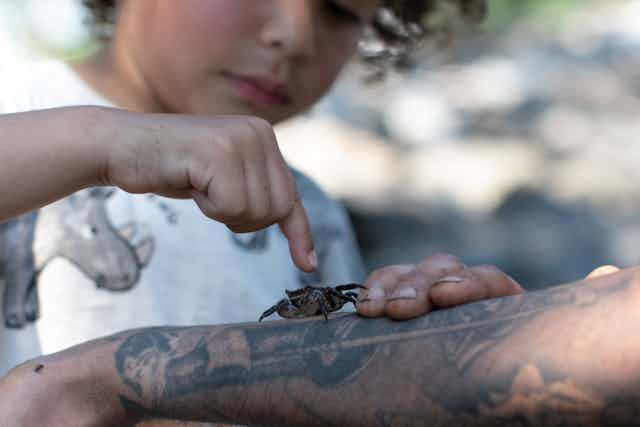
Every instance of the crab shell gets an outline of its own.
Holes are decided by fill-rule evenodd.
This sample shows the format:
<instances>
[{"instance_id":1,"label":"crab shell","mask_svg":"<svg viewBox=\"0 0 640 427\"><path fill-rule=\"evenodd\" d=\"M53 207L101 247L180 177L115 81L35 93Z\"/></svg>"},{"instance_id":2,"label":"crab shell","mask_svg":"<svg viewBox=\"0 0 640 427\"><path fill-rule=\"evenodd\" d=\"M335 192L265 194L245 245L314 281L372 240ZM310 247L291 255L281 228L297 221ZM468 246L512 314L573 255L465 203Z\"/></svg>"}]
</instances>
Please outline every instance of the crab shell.
<instances>
[{"instance_id":1,"label":"crab shell","mask_svg":"<svg viewBox=\"0 0 640 427\"><path fill-rule=\"evenodd\" d=\"M322 314L321 301L325 301L325 308L326 312L333 312L342 308L347 301L336 296L323 288L306 287L295 291L286 291L289 298L281 300L277 305L277 313L284 318L301 318L314 316Z\"/></svg>"}]
</instances>

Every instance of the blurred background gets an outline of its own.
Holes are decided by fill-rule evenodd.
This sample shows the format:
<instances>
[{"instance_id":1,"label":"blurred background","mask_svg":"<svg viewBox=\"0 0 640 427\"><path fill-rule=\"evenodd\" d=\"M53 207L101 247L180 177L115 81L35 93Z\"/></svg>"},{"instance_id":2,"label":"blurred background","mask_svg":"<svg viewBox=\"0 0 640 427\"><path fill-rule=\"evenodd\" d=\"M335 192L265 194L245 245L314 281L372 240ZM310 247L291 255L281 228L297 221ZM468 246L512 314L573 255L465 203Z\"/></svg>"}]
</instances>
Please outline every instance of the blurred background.
<instances>
[{"instance_id":1,"label":"blurred background","mask_svg":"<svg viewBox=\"0 0 640 427\"><path fill-rule=\"evenodd\" d=\"M495 264L530 289L576 280L600 264L640 265L640 77L640 0L490 0L491 15L479 30L461 36L450 49L429 55L404 73L389 73L383 81L366 85L367 70L355 63L346 71L332 93L306 116L282 125L277 130L283 151L292 164L316 179L329 193L343 201L351 216L368 268L417 261L434 252L451 252L470 265L484 263ZM77 0L0 0L0 63L17 60L33 61L52 56L76 60L97 48L83 24L84 15Z\"/></svg>"}]
</instances>

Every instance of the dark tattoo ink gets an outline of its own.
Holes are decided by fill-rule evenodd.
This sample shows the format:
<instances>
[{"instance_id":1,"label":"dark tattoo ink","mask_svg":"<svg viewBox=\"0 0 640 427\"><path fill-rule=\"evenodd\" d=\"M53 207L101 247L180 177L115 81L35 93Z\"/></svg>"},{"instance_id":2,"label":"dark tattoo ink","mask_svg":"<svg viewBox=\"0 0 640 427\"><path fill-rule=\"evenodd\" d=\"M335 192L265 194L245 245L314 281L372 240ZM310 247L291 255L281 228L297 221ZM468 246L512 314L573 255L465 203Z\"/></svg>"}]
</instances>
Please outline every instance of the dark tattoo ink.
<instances>
[{"instance_id":1,"label":"dark tattoo ink","mask_svg":"<svg viewBox=\"0 0 640 427\"><path fill-rule=\"evenodd\" d=\"M308 397L289 390L288 384L309 384L316 393L340 392L372 372L388 361L411 364L420 356L419 364L430 376L405 378L430 406L423 411L379 408L374 416L377 424L384 427L424 426L426 422L442 426L491 425L519 426L536 425L592 425L596 410L607 411L613 419L637 420L640 416L626 407L626 402L606 406L601 396L579 386L561 370L527 361L489 377L479 379L473 369L485 356L542 314L558 309L570 308L578 310L594 306L608 296L627 289L630 280L621 280L612 284L590 284L570 285L528 294L491 300L433 312L426 316L403 322L395 322L382 319L364 319L353 315L336 316L329 322L311 320L274 322L217 328L159 328L134 332L127 337L116 353L117 369L123 380L140 400L138 404L157 414L170 401L185 401L199 393L210 396L206 411L225 414L224 405L213 399L222 389L236 387L244 390L256 385L284 384L289 401L313 419L329 422ZM144 383L150 378L163 380L152 386ZM421 351L429 354L409 355L409 349ZM556 408L567 408L564 413Z\"/></svg>"}]
</instances>

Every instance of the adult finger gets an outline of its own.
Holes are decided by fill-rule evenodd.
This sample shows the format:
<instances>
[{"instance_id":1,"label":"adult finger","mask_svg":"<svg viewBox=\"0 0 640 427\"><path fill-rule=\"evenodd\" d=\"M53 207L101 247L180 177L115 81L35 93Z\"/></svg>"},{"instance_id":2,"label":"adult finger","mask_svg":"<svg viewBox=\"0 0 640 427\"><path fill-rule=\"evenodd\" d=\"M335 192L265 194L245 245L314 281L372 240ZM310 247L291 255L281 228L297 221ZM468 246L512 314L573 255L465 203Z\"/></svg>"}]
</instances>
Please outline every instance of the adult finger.
<instances>
[{"instance_id":1,"label":"adult finger","mask_svg":"<svg viewBox=\"0 0 640 427\"><path fill-rule=\"evenodd\" d=\"M427 257L416 266L417 271L421 274L435 282L438 279L466 268L465 264L457 257L453 255L445 253L436 253Z\"/></svg>"},{"instance_id":2,"label":"adult finger","mask_svg":"<svg viewBox=\"0 0 640 427\"><path fill-rule=\"evenodd\" d=\"M384 315L387 298L393 291L402 278L414 272L416 266L412 264L402 264L389 266L373 271L368 277L364 285L368 289L360 291L357 307L357 312L361 315L367 317L378 317Z\"/></svg>"},{"instance_id":3,"label":"adult finger","mask_svg":"<svg viewBox=\"0 0 640 427\"><path fill-rule=\"evenodd\" d=\"M437 253L426 258L420 263L416 267L413 273L401 278L390 293L386 301L385 308L385 313L389 318L397 320L404 320L420 316L429 312L433 309L433 305L430 299L430 287L441 277L452 274L465 268L464 264L456 257L452 255L443 253Z\"/></svg>"},{"instance_id":4,"label":"adult finger","mask_svg":"<svg viewBox=\"0 0 640 427\"><path fill-rule=\"evenodd\" d=\"M456 256L442 253L438 253L427 257L417 265L414 272L402 278L396 285L387 299L385 306L385 313L389 318L397 320L405 320L420 316L433 310L433 305L429 297L429 290L435 281L442 276L458 271L464 268L464 264Z\"/></svg>"},{"instance_id":5,"label":"adult finger","mask_svg":"<svg viewBox=\"0 0 640 427\"><path fill-rule=\"evenodd\" d=\"M439 279L430 289L430 298L435 306L445 308L473 302L481 300L519 294L523 292L522 288L517 282L494 266L482 265L464 269L454 274L445 276Z\"/></svg>"}]
</instances>

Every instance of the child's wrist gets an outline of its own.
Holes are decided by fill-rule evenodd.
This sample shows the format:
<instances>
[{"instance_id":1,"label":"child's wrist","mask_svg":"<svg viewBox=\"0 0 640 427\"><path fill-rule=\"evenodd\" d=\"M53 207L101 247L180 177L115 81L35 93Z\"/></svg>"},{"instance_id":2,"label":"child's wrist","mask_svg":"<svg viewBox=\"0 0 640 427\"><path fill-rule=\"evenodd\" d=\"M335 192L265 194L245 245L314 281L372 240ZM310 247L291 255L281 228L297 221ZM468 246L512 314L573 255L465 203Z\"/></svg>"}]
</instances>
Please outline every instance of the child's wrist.
<instances>
[{"instance_id":1,"label":"child's wrist","mask_svg":"<svg viewBox=\"0 0 640 427\"><path fill-rule=\"evenodd\" d=\"M84 123L84 135L80 137L85 139L86 144L82 144L86 151L81 157L87 162L86 174L87 186L106 186L113 185L109 173L111 159L112 153L122 141L122 134L119 134L123 124L121 115L124 114L119 110L111 108L92 106L81 107L82 123Z\"/></svg>"}]
</instances>

